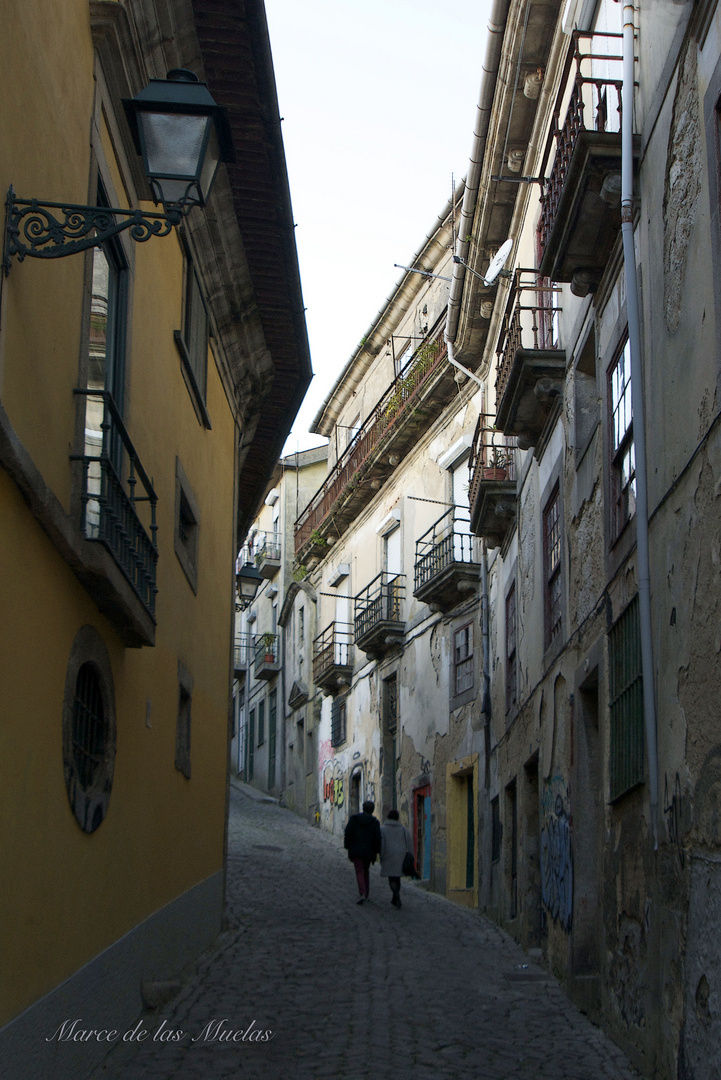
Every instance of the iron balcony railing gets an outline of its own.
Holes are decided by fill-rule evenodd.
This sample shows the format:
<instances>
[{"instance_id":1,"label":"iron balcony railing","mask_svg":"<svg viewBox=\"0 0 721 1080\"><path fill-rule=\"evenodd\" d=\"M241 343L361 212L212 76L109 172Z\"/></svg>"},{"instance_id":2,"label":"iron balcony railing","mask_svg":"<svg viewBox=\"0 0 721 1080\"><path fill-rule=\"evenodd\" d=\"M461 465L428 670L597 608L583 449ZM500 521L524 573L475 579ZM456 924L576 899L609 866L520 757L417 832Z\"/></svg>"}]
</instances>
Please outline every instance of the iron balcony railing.
<instances>
[{"instance_id":1,"label":"iron balcony railing","mask_svg":"<svg viewBox=\"0 0 721 1080\"><path fill-rule=\"evenodd\" d=\"M279 561L281 558L282 543L280 534L275 532L262 532L256 534L253 538L253 545L252 549L256 567L259 567L265 560L274 560Z\"/></svg>"},{"instance_id":2,"label":"iron balcony railing","mask_svg":"<svg viewBox=\"0 0 721 1080\"><path fill-rule=\"evenodd\" d=\"M235 670L242 670L248 666L252 652L252 635L248 633L236 633L234 643L234 666Z\"/></svg>"},{"instance_id":3,"label":"iron balcony railing","mask_svg":"<svg viewBox=\"0 0 721 1080\"><path fill-rule=\"evenodd\" d=\"M260 669L267 665L277 665L279 654L279 638L277 634L269 633L264 633L256 636L253 643L254 657L254 673L257 674Z\"/></svg>"},{"instance_id":4,"label":"iron balcony railing","mask_svg":"<svg viewBox=\"0 0 721 1080\"><path fill-rule=\"evenodd\" d=\"M545 181L541 197L541 214L538 229L541 252L545 251L555 220L574 149L581 131L620 132L622 113L622 55L610 53L610 49L621 42L623 34L573 31L573 47L569 53L554 116L554 124L541 162L540 175L544 174L555 138L555 154L550 175ZM568 90L568 84L574 65L573 82L569 103L561 124L561 113ZM588 47L593 51L595 43L609 52L582 51L582 43L586 41L590 43Z\"/></svg>"},{"instance_id":5,"label":"iron balcony railing","mask_svg":"<svg viewBox=\"0 0 721 1080\"><path fill-rule=\"evenodd\" d=\"M561 309L557 302L557 297L560 290L549 283L536 281L531 285L523 283L522 276L527 273L537 276L537 271L518 268L516 272L503 319L497 350L496 403L501 402L518 349L535 350L555 350L559 348L559 317Z\"/></svg>"},{"instance_id":6,"label":"iron balcony railing","mask_svg":"<svg viewBox=\"0 0 721 1080\"><path fill-rule=\"evenodd\" d=\"M352 661L353 625L333 621L313 642L313 678L316 683L320 683L327 672L336 667L349 667Z\"/></svg>"},{"instance_id":7,"label":"iron balcony railing","mask_svg":"<svg viewBox=\"0 0 721 1080\"><path fill-rule=\"evenodd\" d=\"M368 634L381 622L401 622L401 606L404 595L405 576L381 572L366 588L354 598L355 608L354 624L355 638L357 642Z\"/></svg>"},{"instance_id":8,"label":"iron balcony railing","mask_svg":"<svg viewBox=\"0 0 721 1080\"><path fill-rule=\"evenodd\" d=\"M371 454L397 427L399 423L411 410L422 390L445 361L447 349L442 330L436 336L427 338L415 352L412 360L394 380L358 431L353 441L339 458L334 467L295 523L295 551L298 552L324 520L339 497Z\"/></svg>"},{"instance_id":9,"label":"iron balcony railing","mask_svg":"<svg viewBox=\"0 0 721 1080\"><path fill-rule=\"evenodd\" d=\"M465 563L470 564L474 562L474 538L470 532L470 511L460 507L453 507L444 513L416 543L416 549L414 586L416 592L453 563Z\"/></svg>"},{"instance_id":10,"label":"iron balcony railing","mask_svg":"<svg viewBox=\"0 0 721 1080\"><path fill-rule=\"evenodd\" d=\"M157 532L156 515L157 496L134 448L112 396L109 392L96 390L76 390L87 399L85 454L72 456L82 462L82 525L86 539L100 542L112 555L150 615L155 614L157 548L156 537ZM140 509L147 520L147 532L139 513ZM137 494L138 481L144 494Z\"/></svg>"},{"instance_id":11,"label":"iron balcony railing","mask_svg":"<svg viewBox=\"0 0 721 1080\"><path fill-rule=\"evenodd\" d=\"M515 455L514 448L509 442L506 436L488 423L494 418L484 415L480 415L471 447L469 462L469 503L472 508L477 497L481 482L515 481L516 477Z\"/></svg>"}]
</instances>

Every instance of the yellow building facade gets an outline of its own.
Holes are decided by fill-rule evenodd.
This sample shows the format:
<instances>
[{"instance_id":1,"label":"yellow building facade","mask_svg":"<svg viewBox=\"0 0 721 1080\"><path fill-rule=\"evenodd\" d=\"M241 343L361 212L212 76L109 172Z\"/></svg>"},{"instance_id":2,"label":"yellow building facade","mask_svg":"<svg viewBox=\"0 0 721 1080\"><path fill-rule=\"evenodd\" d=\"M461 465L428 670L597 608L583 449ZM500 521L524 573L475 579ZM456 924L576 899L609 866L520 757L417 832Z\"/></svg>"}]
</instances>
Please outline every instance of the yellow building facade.
<instances>
[{"instance_id":1,"label":"yellow building facade","mask_svg":"<svg viewBox=\"0 0 721 1080\"><path fill-rule=\"evenodd\" d=\"M61 13L47 0L32 0L5 13L0 52L5 88L17 104L0 109L0 187L28 200L155 210L121 103L173 68L191 68L227 110L237 163L221 166L207 209L195 208L171 234L137 244L126 229L103 244L64 258L5 257L0 313L0 682L2 686L0 849L5 876L0 902L0 1057L13 1063L12 1076L81 1075L92 1063L84 1046L82 1062L45 1040L67 1016L82 1016L91 1027L119 1027L139 1014L143 982L172 978L215 938L222 919L234 596L234 561L311 376L279 124L263 124L278 112L263 5L246 14L234 5L68 0ZM221 56L209 44L221 31Z\"/></svg>"}]
</instances>

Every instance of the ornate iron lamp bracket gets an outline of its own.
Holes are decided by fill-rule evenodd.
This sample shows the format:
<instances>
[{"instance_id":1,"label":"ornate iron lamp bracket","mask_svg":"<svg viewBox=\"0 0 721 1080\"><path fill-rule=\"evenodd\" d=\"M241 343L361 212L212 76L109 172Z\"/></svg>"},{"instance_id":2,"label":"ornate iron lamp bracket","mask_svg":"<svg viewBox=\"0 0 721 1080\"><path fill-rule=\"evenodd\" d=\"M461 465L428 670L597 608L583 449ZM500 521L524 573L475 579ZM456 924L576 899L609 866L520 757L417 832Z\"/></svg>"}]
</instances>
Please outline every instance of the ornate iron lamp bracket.
<instances>
[{"instance_id":1,"label":"ornate iron lamp bracket","mask_svg":"<svg viewBox=\"0 0 721 1080\"><path fill-rule=\"evenodd\" d=\"M10 272L11 258L16 255L20 262L27 256L46 259L63 257L102 244L119 233L128 230L135 241L144 242L152 236L166 236L181 222L183 214L180 207L168 206L166 213L145 213L139 209L131 210L17 199L11 186L8 192L6 207L5 236L2 265L6 275Z\"/></svg>"}]
</instances>

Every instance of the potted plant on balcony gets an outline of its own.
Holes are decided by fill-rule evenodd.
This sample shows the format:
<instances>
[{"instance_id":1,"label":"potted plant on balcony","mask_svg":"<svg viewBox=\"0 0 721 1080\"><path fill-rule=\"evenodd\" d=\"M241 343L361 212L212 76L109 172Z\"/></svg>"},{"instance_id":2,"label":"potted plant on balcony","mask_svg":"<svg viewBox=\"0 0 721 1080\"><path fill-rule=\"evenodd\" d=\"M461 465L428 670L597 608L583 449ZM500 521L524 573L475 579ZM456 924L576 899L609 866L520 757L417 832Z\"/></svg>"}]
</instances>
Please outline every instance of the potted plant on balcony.
<instances>
[{"instance_id":1,"label":"potted plant on balcony","mask_svg":"<svg viewBox=\"0 0 721 1080\"><path fill-rule=\"evenodd\" d=\"M265 651L264 654L264 663L275 663L275 644L276 636L272 633L263 633L260 639Z\"/></svg>"},{"instance_id":2,"label":"potted plant on balcony","mask_svg":"<svg viewBox=\"0 0 721 1080\"><path fill-rule=\"evenodd\" d=\"M485 481L504 481L507 477L507 455L500 447L490 447L487 462L483 467L482 476Z\"/></svg>"}]
</instances>

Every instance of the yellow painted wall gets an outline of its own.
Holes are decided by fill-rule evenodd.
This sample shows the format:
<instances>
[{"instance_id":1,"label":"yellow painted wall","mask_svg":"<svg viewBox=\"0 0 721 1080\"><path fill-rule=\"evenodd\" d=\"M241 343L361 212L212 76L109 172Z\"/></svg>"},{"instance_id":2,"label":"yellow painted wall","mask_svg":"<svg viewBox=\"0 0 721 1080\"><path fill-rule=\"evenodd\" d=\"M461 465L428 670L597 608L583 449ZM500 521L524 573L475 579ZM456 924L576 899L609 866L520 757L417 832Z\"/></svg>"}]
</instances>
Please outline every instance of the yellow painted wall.
<instances>
[{"instance_id":1,"label":"yellow painted wall","mask_svg":"<svg viewBox=\"0 0 721 1080\"><path fill-rule=\"evenodd\" d=\"M156 644L153 648L126 649L31 514L9 476L0 467L0 655L2 694L0 737L0 864L3 868L0 915L0 1024L6 1022L160 907L223 867L223 852L233 558L234 421L210 351L207 396L212 431L199 425L181 370L172 332L181 327L183 267L179 241L175 235L135 246L125 419L132 441L158 493L159 546ZM94 82L87 0L67 0L61 11L43 0L29 0L4 12L0 56L4 85L21 87L26 113L0 108L0 186L13 183L18 195L87 202ZM15 262L3 288L0 340L0 400L47 485L69 511L70 484L83 298L84 255L56 260ZM73 639L82 625L93 624L105 642L113 669L117 723L117 751L108 814L95 834L82 833L70 809L63 776L62 709L67 664ZM174 551L175 465L178 454L200 508L198 592L193 594ZM174 768L179 658L193 676L191 780ZM110 160L111 172L119 177L119 164ZM150 701L150 728L146 724L146 702Z\"/></svg>"}]
</instances>

